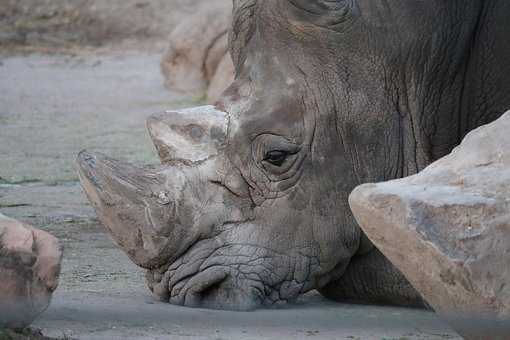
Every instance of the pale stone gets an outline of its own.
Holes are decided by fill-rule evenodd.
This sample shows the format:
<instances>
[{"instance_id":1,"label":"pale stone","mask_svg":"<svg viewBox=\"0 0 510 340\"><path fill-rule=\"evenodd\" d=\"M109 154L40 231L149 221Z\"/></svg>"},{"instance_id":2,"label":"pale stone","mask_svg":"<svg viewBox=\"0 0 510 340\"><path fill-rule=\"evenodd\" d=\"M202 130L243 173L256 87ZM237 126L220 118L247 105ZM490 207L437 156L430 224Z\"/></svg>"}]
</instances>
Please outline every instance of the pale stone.
<instances>
[{"instance_id":1,"label":"pale stone","mask_svg":"<svg viewBox=\"0 0 510 340\"><path fill-rule=\"evenodd\" d=\"M432 164L420 173L410 177L377 184L365 184L355 189L349 199L352 210L359 224L371 240L402 272L433 308L448 321L467 339L510 339L510 120L510 111L495 122L472 131L452 153Z\"/></svg>"},{"instance_id":2,"label":"pale stone","mask_svg":"<svg viewBox=\"0 0 510 340\"><path fill-rule=\"evenodd\" d=\"M235 74L235 68L231 58L229 54L225 54L218 66L215 73L210 82L207 94L207 98L208 102L212 104L216 102L220 97L224 91L228 88L233 81Z\"/></svg>"},{"instance_id":3,"label":"pale stone","mask_svg":"<svg viewBox=\"0 0 510 340\"><path fill-rule=\"evenodd\" d=\"M193 15L183 20L175 29L169 37L169 47L161 62L161 69L165 79L165 84L169 89L187 94L200 96L206 94L210 82L217 72L218 67L228 52L228 30L231 24L232 3L226 0L212 3L202 7Z\"/></svg>"},{"instance_id":4,"label":"pale stone","mask_svg":"<svg viewBox=\"0 0 510 340\"><path fill-rule=\"evenodd\" d=\"M47 233L0 214L0 327L15 328L22 328L27 326L41 313L48 307L53 291L57 288L62 255L62 249L57 239Z\"/></svg>"}]
</instances>

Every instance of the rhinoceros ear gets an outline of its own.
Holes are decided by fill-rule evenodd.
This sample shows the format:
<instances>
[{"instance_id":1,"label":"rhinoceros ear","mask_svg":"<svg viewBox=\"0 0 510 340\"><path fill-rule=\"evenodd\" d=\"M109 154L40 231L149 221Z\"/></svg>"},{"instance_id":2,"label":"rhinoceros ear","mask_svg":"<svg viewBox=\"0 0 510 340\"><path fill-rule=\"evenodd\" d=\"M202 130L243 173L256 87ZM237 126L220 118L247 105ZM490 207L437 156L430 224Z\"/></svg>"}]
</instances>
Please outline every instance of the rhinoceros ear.
<instances>
[{"instance_id":1,"label":"rhinoceros ear","mask_svg":"<svg viewBox=\"0 0 510 340\"><path fill-rule=\"evenodd\" d=\"M227 127L227 117L226 113L218 110L213 106L204 106L182 110L170 111L152 116L147 119L147 126L148 130L162 163L183 163L187 165L203 161L217 154L219 148L225 143Z\"/></svg>"},{"instance_id":2,"label":"rhinoceros ear","mask_svg":"<svg viewBox=\"0 0 510 340\"><path fill-rule=\"evenodd\" d=\"M232 59L237 71L244 62L245 56L243 52L244 48L243 47L248 43L252 36L255 29L255 15L257 4L257 0L233 0L233 7L232 26L229 35L229 42L230 52Z\"/></svg>"},{"instance_id":3,"label":"rhinoceros ear","mask_svg":"<svg viewBox=\"0 0 510 340\"><path fill-rule=\"evenodd\" d=\"M348 22L360 12L356 0L287 0L290 4L292 14L299 20L312 23L312 24L337 31L341 31L347 21Z\"/></svg>"}]
</instances>

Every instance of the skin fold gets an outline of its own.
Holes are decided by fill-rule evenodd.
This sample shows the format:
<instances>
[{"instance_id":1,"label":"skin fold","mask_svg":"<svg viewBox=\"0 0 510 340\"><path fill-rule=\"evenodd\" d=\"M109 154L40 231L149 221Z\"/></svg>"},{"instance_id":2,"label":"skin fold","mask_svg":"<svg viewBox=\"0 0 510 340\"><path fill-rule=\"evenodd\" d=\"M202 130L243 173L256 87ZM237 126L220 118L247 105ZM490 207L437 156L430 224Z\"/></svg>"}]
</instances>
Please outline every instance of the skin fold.
<instances>
[{"instance_id":1,"label":"skin fold","mask_svg":"<svg viewBox=\"0 0 510 340\"><path fill-rule=\"evenodd\" d=\"M469 130L493 120L510 107L510 48L509 3L504 1L312 0L234 0L233 24L230 39L231 54L236 68L236 79L214 106L161 114L149 118L148 127L163 164L141 168L83 151L78 157L80 179L103 224L135 263L147 269L148 287L162 300L185 306L241 310L284 304L313 288L335 300L420 306L423 299L362 233L349 210L347 199L353 188L362 183L382 181L412 175L451 151Z\"/></svg>"}]
</instances>

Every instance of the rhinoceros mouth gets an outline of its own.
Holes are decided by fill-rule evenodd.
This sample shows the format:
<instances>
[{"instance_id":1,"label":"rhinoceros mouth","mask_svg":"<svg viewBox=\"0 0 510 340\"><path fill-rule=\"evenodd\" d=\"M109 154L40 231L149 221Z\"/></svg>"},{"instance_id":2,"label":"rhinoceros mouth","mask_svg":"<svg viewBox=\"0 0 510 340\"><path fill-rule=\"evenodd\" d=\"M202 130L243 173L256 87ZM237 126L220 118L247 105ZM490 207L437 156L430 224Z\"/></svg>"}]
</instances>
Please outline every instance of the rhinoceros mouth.
<instances>
[{"instance_id":1,"label":"rhinoceros mouth","mask_svg":"<svg viewBox=\"0 0 510 340\"><path fill-rule=\"evenodd\" d=\"M171 271L163 276L163 280L167 279L169 283L157 282L148 283L152 291L162 300L175 305L190 307L228 310L245 311L253 310L264 305L269 306L273 304L265 294L265 290L259 282L241 276L245 275L237 269L227 265L214 265L194 273L181 275L178 273L171 274ZM161 285L162 283L166 288L163 294L155 289L155 285ZM182 270L186 272L189 268L184 267ZM148 277L152 276L148 273Z\"/></svg>"},{"instance_id":2,"label":"rhinoceros mouth","mask_svg":"<svg viewBox=\"0 0 510 340\"><path fill-rule=\"evenodd\" d=\"M220 236L199 241L173 263L168 266L147 272L147 282L152 292L162 300L172 304L190 307L247 311L262 307L270 308L277 307L295 301L300 294L304 293L312 288L311 272L317 269L316 263L312 263L311 258L294 254L287 255L273 251L261 246L246 244L224 244ZM302 276L296 276L296 269L301 271ZM299 261L298 265L294 264L294 260ZM275 267L276 263L284 264Z\"/></svg>"}]
</instances>

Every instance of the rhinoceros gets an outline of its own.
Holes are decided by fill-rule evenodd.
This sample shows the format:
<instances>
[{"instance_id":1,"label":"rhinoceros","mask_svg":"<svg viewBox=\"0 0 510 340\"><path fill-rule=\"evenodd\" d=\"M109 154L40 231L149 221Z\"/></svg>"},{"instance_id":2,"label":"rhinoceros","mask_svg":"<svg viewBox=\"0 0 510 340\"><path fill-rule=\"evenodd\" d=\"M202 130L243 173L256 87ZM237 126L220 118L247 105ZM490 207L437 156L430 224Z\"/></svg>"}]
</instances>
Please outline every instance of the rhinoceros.
<instances>
[{"instance_id":1,"label":"rhinoceros","mask_svg":"<svg viewBox=\"0 0 510 340\"><path fill-rule=\"evenodd\" d=\"M239 310L284 304L313 289L334 300L421 306L422 298L395 267L372 244L357 225L348 206L348 194L360 183L382 181L414 174L433 161L449 153L471 129L494 120L510 106L510 1L504 0L235 0L229 49L236 68L236 78L215 105L161 113L148 118L147 126L162 163L141 168L97 153L81 152L78 158L80 180L99 217L116 242L136 264L146 269L148 286L159 299L184 306Z\"/></svg>"}]
</instances>

